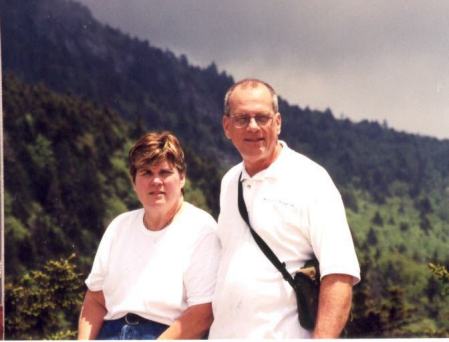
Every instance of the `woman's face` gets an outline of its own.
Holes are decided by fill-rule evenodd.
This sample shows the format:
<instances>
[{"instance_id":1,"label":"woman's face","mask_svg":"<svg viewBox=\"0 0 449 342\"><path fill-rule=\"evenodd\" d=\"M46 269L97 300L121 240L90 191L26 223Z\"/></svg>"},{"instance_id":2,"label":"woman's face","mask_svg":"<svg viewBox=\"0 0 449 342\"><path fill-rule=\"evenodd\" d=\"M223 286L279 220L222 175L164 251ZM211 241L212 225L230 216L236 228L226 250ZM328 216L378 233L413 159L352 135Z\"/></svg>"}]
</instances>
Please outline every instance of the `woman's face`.
<instances>
[{"instance_id":1,"label":"woman's face","mask_svg":"<svg viewBox=\"0 0 449 342\"><path fill-rule=\"evenodd\" d=\"M156 210L164 212L168 212L173 209L177 208L179 201L182 196L182 189L185 183L185 175L179 173L179 171L167 161L162 162L157 164L146 166L138 170L134 182L134 189L140 202L145 209L150 209L154 212Z\"/></svg>"}]
</instances>

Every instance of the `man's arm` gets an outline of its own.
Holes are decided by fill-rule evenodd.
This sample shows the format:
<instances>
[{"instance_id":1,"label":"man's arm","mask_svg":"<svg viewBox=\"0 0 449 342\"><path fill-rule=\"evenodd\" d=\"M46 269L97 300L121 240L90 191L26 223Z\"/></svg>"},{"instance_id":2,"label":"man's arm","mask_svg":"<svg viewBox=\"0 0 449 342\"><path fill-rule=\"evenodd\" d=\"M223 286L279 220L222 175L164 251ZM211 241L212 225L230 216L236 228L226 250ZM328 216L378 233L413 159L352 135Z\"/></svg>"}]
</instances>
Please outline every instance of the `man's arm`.
<instances>
[{"instance_id":1,"label":"man's arm","mask_svg":"<svg viewBox=\"0 0 449 342\"><path fill-rule=\"evenodd\" d=\"M317 321L313 335L314 338L335 338L339 337L346 324L350 311L352 300L352 291L353 277L349 275L337 274L331 274L323 277L320 287L319 304Z\"/></svg>"},{"instance_id":2,"label":"man's arm","mask_svg":"<svg viewBox=\"0 0 449 342\"><path fill-rule=\"evenodd\" d=\"M213 320L212 307L210 303L193 305L185 310L183 314L166 330L161 335L158 339L199 339L203 337L211 325Z\"/></svg>"},{"instance_id":3,"label":"man's arm","mask_svg":"<svg viewBox=\"0 0 449 342\"><path fill-rule=\"evenodd\" d=\"M79 321L78 330L78 339L86 340L87 339L95 339L97 336L101 328L103 323L104 317L107 311L105 305L105 300L104 295L102 291L94 291L87 290L81 310Z\"/></svg>"}]
</instances>

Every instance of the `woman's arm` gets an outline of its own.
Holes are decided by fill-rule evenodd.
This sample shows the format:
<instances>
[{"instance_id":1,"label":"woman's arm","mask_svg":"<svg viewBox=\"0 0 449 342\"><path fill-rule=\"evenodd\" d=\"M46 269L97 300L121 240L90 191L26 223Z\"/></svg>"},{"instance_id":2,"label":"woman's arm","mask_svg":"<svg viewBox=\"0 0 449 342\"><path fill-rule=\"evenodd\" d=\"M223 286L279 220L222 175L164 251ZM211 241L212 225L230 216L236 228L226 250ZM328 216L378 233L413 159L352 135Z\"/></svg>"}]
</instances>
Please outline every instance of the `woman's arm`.
<instances>
[{"instance_id":1,"label":"woman's arm","mask_svg":"<svg viewBox=\"0 0 449 342\"><path fill-rule=\"evenodd\" d=\"M87 290L81 310L79 321L78 330L78 339L86 340L89 339L95 339L97 336L101 328L103 323L104 317L107 311L105 305L105 300L104 296L103 291L93 291Z\"/></svg>"},{"instance_id":2,"label":"woman's arm","mask_svg":"<svg viewBox=\"0 0 449 342\"><path fill-rule=\"evenodd\" d=\"M191 307L187 308L181 316L162 333L158 339L200 339L205 335L213 321L212 307L210 302L204 304L192 305Z\"/></svg>"}]
</instances>

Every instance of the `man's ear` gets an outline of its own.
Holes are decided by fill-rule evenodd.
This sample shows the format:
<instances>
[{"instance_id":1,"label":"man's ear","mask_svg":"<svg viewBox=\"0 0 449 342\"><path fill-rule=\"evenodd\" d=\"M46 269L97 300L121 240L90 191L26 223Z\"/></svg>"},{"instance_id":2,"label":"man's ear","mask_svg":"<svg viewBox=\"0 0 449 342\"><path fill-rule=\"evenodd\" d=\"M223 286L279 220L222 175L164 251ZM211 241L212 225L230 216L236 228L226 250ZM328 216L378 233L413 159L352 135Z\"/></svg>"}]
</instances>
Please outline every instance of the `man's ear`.
<instances>
[{"instance_id":1,"label":"man's ear","mask_svg":"<svg viewBox=\"0 0 449 342\"><path fill-rule=\"evenodd\" d=\"M223 115L222 122L222 124L225 136L229 139L231 139L230 136L229 132L230 124L230 117L227 115Z\"/></svg>"},{"instance_id":2,"label":"man's ear","mask_svg":"<svg viewBox=\"0 0 449 342\"><path fill-rule=\"evenodd\" d=\"M280 113L278 112L277 112L274 119L277 127L277 134L279 135L281 132L282 122L282 118Z\"/></svg>"}]
</instances>

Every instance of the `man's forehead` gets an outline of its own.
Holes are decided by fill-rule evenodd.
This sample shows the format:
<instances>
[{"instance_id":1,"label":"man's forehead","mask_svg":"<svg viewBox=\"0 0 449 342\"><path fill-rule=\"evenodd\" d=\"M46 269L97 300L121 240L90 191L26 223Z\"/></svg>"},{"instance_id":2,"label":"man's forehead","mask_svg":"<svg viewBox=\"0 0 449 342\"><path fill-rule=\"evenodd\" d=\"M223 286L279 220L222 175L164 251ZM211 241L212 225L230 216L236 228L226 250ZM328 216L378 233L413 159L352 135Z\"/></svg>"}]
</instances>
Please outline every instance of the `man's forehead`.
<instances>
[{"instance_id":1,"label":"man's forehead","mask_svg":"<svg viewBox=\"0 0 449 342\"><path fill-rule=\"evenodd\" d=\"M267 86L262 83L250 82L246 82L236 86L231 95L231 96L236 93L240 91L256 91L260 92L265 90L266 92L270 93L270 91Z\"/></svg>"},{"instance_id":2,"label":"man's forehead","mask_svg":"<svg viewBox=\"0 0 449 342\"><path fill-rule=\"evenodd\" d=\"M261 106L269 105L271 108L272 104L272 97L270 91L264 86L262 85L258 87L243 87L239 86L233 91L230 97L229 102L231 107L242 106L253 104Z\"/></svg>"}]
</instances>

